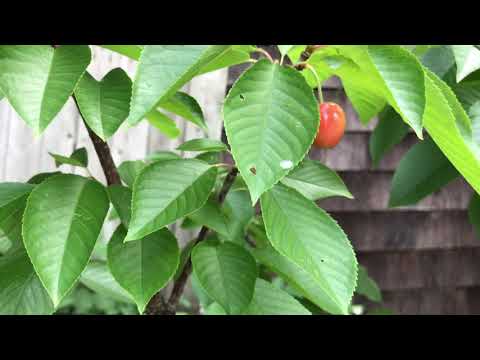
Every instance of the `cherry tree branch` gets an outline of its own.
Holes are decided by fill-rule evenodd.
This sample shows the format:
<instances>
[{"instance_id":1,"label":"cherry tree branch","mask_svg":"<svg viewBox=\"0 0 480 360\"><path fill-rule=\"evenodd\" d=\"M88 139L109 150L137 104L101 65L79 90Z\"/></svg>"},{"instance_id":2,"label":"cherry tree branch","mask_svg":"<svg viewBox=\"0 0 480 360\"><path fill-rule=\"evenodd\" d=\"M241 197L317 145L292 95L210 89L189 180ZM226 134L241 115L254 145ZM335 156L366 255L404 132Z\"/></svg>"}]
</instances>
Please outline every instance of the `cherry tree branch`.
<instances>
[{"instance_id":1,"label":"cherry tree branch","mask_svg":"<svg viewBox=\"0 0 480 360\"><path fill-rule=\"evenodd\" d=\"M79 113L88 132L90 138L93 144L98 157L105 175L108 185L121 184L121 180L116 166L112 157L110 149L107 143L104 141L90 129L82 115L75 95L72 95L76 105Z\"/></svg>"}]
</instances>

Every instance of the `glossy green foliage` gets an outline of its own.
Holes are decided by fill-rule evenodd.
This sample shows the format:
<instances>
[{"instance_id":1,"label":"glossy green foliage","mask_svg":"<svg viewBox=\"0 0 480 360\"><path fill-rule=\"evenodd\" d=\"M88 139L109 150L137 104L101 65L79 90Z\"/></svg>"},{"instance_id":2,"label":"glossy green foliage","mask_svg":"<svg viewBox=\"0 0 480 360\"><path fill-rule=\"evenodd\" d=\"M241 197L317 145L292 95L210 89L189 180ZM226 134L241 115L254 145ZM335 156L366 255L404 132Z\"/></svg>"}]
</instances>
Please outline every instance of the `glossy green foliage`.
<instances>
[{"instance_id":1,"label":"glossy green foliage","mask_svg":"<svg viewBox=\"0 0 480 360\"><path fill-rule=\"evenodd\" d=\"M130 113L128 119L129 124L134 125L143 119L145 115L152 111L159 102L170 97L187 82L196 75L200 68L219 55L230 46L223 45L146 45L143 50L140 57L139 62L132 89L132 97L130 105Z\"/></svg>"},{"instance_id":2,"label":"glossy green foliage","mask_svg":"<svg viewBox=\"0 0 480 360\"><path fill-rule=\"evenodd\" d=\"M66 164L84 168L88 168L88 154L86 148L81 148L72 152L72 153L69 157L57 154L49 153L54 158L56 167Z\"/></svg>"},{"instance_id":3,"label":"glossy green foliage","mask_svg":"<svg viewBox=\"0 0 480 360\"><path fill-rule=\"evenodd\" d=\"M129 102L131 95L132 81L122 68L117 68L110 71L104 78L99 81L92 77L88 72L84 74L75 91L75 95L81 114L90 128L102 139L106 140L112 136L126 119L129 113Z\"/></svg>"},{"instance_id":4,"label":"glossy green foliage","mask_svg":"<svg viewBox=\"0 0 480 360\"><path fill-rule=\"evenodd\" d=\"M218 152L227 151L228 149L226 145L220 141L206 138L200 138L198 139L193 139L186 142L177 147L177 150L183 151L202 152Z\"/></svg>"},{"instance_id":5,"label":"glossy green foliage","mask_svg":"<svg viewBox=\"0 0 480 360\"><path fill-rule=\"evenodd\" d=\"M91 54L88 46L78 45L63 45L55 49L48 45L0 45L0 89L21 118L33 129L34 133L38 135L42 133L62 108L74 90L78 82L84 73L91 60Z\"/></svg>"},{"instance_id":6,"label":"glossy green foliage","mask_svg":"<svg viewBox=\"0 0 480 360\"><path fill-rule=\"evenodd\" d=\"M385 154L389 152L393 147L401 142L408 133L409 129L408 125L403 121L398 113L392 107L388 107L379 114L379 121L371 135L369 141L369 151L374 166L378 166L378 164Z\"/></svg>"},{"instance_id":7,"label":"glossy green foliage","mask_svg":"<svg viewBox=\"0 0 480 360\"><path fill-rule=\"evenodd\" d=\"M49 294L56 307L62 299L76 282L87 265L98 237L108 210L108 199L105 189L98 182L75 175L65 175L61 174L47 179L35 188L29 196L23 219L23 238L25 246L36 272Z\"/></svg>"},{"instance_id":8,"label":"glossy green foliage","mask_svg":"<svg viewBox=\"0 0 480 360\"><path fill-rule=\"evenodd\" d=\"M275 249L294 263L311 276L324 293L324 298L330 302L321 305L331 312L339 314L346 314L356 285L357 273L357 262L351 244L343 231L329 215L299 193L283 185L277 185L261 197L261 205L263 217L268 238Z\"/></svg>"},{"instance_id":9,"label":"glossy green foliage","mask_svg":"<svg viewBox=\"0 0 480 360\"><path fill-rule=\"evenodd\" d=\"M215 183L217 169L201 161L193 159L173 160L156 162L146 167L137 178L133 186L132 215L126 241L139 239L168 225L200 208L206 202Z\"/></svg>"},{"instance_id":10,"label":"glossy green foliage","mask_svg":"<svg viewBox=\"0 0 480 360\"><path fill-rule=\"evenodd\" d=\"M226 132L233 156L241 174L250 191L252 203L256 203L260 196L292 170L304 157L313 142L319 123L318 106L312 91L304 79L297 71L274 64L266 60L260 60L245 72L233 86L225 102L223 110Z\"/></svg>"},{"instance_id":11,"label":"glossy green foliage","mask_svg":"<svg viewBox=\"0 0 480 360\"><path fill-rule=\"evenodd\" d=\"M256 263L252 256L246 250L239 246L230 242L221 243L208 241L200 244L195 247L192 252L192 262L194 271L200 283L209 296L216 301L230 314L239 314L247 308L253 296L257 271Z\"/></svg>"},{"instance_id":12,"label":"glossy green foliage","mask_svg":"<svg viewBox=\"0 0 480 360\"><path fill-rule=\"evenodd\" d=\"M285 185L294 189L310 200L319 200L335 196L340 196L352 199L353 197L338 174L324 165L317 161L305 159L290 174L283 178L281 182Z\"/></svg>"},{"instance_id":13,"label":"glossy green foliage","mask_svg":"<svg viewBox=\"0 0 480 360\"><path fill-rule=\"evenodd\" d=\"M0 315L47 315L52 313L54 309L51 301L48 295L34 270L27 254L23 248L11 252L6 256L0 257Z\"/></svg>"},{"instance_id":14,"label":"glossy green foliage","mask_svg":"<svg viewBox=\"0 0 480 360\"><path fill-rule=\"evenodd\" d=\"M139 312L143 313L148 302L159 290L163 288L174 275L179 263L179 258L180 252L174 235L167 229L162 229L134 242L124 242L126 234L125 228L121 225L117 229L113 235L108 245L108 266L113 276L116 280L132 297L137 305Z\"/></svg>"},{"instance_id":15,"label":"glossy green foliage","mask_svg":"<svg viewBox=\"0 0 480 360\"><path fill-rule=\"evenodd\" d=\"M416 203L425 197L440 189L458 176L458 172L430 138L428 138L412 147L402 159L398 165L392 181L392 186L389 203L390 207L404 206Z\"/></svg>"}]
</instances>

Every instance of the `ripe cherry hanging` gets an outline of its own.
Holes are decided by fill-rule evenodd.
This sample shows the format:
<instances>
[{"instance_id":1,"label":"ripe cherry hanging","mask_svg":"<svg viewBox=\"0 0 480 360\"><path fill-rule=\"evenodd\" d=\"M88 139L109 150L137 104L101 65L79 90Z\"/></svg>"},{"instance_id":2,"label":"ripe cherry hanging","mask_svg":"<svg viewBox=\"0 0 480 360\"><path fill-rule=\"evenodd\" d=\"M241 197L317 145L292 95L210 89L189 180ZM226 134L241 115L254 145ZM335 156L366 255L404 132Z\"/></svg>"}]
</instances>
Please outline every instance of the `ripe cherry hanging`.
<instances>
[{"instance_id":1,"label":"ripe cherry hanging","mask_svg":"<svg viewBox=\"0 0 480 360\"><path fill-rule=\"evenodd\" d=\"M318 148L325 148L327 149L335 147L340 141L344 134L346 123L345 114L342 108L338 104L331 102L327 102L319 104L320 120L320 125L313 145Z\"/></svg>"}]
</instances>

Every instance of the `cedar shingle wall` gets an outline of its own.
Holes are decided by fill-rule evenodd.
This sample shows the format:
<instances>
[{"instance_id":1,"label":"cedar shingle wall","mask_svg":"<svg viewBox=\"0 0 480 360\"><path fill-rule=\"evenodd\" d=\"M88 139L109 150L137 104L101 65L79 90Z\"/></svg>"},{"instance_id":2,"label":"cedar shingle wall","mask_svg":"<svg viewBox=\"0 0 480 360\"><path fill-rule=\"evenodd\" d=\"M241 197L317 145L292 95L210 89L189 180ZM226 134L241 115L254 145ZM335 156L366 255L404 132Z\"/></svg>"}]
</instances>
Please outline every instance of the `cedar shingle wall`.
<instances>
[{"instance_id":1,"label":"cedar shingle wall","mask_svg":"<svg viewBox=\"0 0 480 360\"><path fill-rule=\"evenodd\" d=\"M348 122L345 137L335 149L326 151L312 150L309 157L319 160L339 173L356 199L333 198L319 202L342 226L353 243L359 259L382 289L384 300L384 305L399 314L480 314L480 240L475 235L467 217L467 208L472 191L463 179L455 180L446 187L414 206L392 209L387 207L392 177L398 162L410 147L418 141L412 132L384 158L377 168L373 168L368 149L369 137L376 123L375 119L366 127L361 124L337 79L325 83L324 100L338 102L345 110ZM229 85L234 81L246 66L241 66L230 70Z\"/></svg>"}]
</instances>

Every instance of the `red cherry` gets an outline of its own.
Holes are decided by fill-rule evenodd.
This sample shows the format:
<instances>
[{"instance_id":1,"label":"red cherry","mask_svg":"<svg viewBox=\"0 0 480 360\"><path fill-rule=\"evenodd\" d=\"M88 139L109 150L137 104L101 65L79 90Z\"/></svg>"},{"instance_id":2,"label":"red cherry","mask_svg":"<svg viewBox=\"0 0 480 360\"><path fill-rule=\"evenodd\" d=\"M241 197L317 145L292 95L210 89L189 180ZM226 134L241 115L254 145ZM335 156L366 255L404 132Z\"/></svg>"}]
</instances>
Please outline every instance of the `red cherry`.
<instances>
[{"instance_id":1,"label":"red cherry","mask_svg":"<svg viewBox=\"0 0 480 360\"><path fill-rule=\"evenodd\" d=\"M344 134L346 123L344 110L339 105L331 102L321 103L319 107L320 117L320 125L314 143L315 146L319 148L334 148L340 141Z\"/></svg>"}]
</instances>

